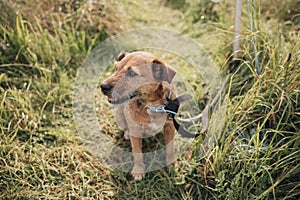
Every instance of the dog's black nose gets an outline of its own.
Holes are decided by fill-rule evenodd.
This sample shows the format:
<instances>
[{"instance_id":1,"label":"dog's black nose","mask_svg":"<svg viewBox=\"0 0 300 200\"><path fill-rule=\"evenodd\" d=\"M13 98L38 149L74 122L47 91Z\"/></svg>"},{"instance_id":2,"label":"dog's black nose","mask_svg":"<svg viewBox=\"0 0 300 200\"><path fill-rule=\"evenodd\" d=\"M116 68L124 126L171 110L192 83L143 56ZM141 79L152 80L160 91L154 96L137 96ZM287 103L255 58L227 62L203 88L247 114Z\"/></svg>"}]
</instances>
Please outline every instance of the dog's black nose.
<instances>
[{"instance_id":1,"label":"dog's black nose","mask_svg":"<svg viewBox=\"0 0 300 200\"><path fill-rule=\"evenodd\" d=\"M108 94L113 87L113 86L107 83L102 83L100 86L101 89L104 94Z\"/></svg>"}]
</instances>

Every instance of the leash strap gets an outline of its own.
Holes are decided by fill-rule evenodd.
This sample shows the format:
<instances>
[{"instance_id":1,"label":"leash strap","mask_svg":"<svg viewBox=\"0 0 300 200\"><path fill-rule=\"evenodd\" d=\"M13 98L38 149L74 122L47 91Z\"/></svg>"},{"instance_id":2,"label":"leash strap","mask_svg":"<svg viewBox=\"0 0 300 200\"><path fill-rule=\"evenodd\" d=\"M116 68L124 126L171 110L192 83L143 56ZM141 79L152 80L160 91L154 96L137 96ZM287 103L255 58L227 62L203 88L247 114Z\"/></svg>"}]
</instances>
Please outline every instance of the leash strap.
<instances>
[{"instance_id":1,"label":"leash strap","mask_svg":"<svg viewBox=\"0 0 300 200\"><path fill-rule=\"evenodd\" d=\"M188 94L184 94L178 97L173 100L172 101L170 97L167 97L168 104L166 105L165 110L168 110L173 112L169 112L172 118L173 122L175 128L182 137L189 138L195 138L199 136L201 134L193 134L189 132L185 129L177 122L175 118L175 114L173 113L177 113L179 109L180 104L183 102L188 100L192 98L192 96Z\"/></svg>"}]
</instances>

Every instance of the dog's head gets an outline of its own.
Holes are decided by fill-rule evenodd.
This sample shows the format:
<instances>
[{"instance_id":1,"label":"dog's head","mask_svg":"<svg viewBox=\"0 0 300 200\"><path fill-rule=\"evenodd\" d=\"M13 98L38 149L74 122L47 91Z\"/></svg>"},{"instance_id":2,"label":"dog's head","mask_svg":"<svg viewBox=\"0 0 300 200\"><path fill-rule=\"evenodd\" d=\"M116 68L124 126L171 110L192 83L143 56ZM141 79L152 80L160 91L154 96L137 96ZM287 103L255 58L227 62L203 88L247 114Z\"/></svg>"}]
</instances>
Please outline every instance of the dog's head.
<instances>
[{"instance_id":1,"label":"dog's head","mask_svg":"<svg viewBox=\"0 0 300 200\"><path fill-rule=\"evenodd\" d=\"M101 84L101 88L103 93L108 96L109 103L116 104L123 103L137 95L137 91L141 86L153 83L159 83L165 81L171 83L176 73L168 64L163 61L156 58L153 54L146 52L135 52L131 53L122 53L118 56L117 61L115 67L115 72Z\"/></svg>"}]
</instances>

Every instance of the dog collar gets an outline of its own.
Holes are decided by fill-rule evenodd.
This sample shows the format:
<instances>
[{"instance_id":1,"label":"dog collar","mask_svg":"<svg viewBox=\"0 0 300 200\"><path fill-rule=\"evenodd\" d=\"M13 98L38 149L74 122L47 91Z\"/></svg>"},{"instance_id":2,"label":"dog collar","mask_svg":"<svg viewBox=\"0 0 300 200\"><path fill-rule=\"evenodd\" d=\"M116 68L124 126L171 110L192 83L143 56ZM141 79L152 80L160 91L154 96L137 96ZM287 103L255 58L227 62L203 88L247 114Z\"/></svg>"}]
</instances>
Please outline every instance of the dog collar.
<instances>
[{"instance_id":1,"label":"dog collar","mask_svg":"<svg viewBox=\"0 0 300 200\"><path fill-rule=\"evenodd\" d=\"M177 116L181 116L179 115L181 114L177 113L178 109L176 111L174 110L165 109L167 105L161 104L162 105L153 106L147 105L141 100L137 100L138 104L143 105L151 111L153 112L162 113L173 114ZM171 99L172 92L170 89L169 92L167 99Z\"/></svg>"},{"instance_id":2,"label":"dog collar","mask_svg":"<svg viewBox=\"0 0 300 200\"><path fill-rule=\"evenodd\" d=\"M171 96L172 94L171 89L167 98L166 98L168 102L167 104L163 104L155 106L144 105L146 104L143 101L139 100L138 101L139 104L143 105L151 111L154 112L160 113L164 113L169 114L171 118L173 121L174 126L177 131L182 137L189 138L195 138L199 136L201 134L193 134L189 132L185 129L176 121L175 116L180 116L179 112L178 114L179 107L181 103L188 100L192 98L192 96L188 94L184 94L178 97L173 100L172 101Z\"/></svg>"},{"instance_id":3,"label":"dog collar","mask_svg":"<svg viewBox=\"0 0 300 200\"><path fill-rule=\"evenodd\" d=\"M178 97L173 100L171 98L167 98L168 103L167 104L165 108L167 109L165 110L171 110L169 111L175 112L170 114L173 121L174 126L177 131L182 137L189 138L195 138L199 136L201 134L193 134L189 132L185 129L176 121L175 117L175 113L177 113L179 109L180 104L183 102L188 100L192 98L192 96L188 94L184 94Z\"/></svg>"}]
</instances>

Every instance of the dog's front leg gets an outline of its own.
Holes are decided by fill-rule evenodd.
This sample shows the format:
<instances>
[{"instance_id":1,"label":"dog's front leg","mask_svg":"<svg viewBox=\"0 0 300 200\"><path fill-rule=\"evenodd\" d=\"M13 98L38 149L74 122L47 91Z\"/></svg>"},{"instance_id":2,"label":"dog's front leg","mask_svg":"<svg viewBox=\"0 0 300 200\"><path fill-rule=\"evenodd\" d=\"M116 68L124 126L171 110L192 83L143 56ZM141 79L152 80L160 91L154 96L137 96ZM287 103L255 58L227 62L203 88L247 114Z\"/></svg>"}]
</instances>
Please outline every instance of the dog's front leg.
<instances>
[{"instance_id":1,"label":"dog's front leg","mask_svg":"<svg viewBox=\"0 0 300 200\"><path fill-rule=\"evenodd\" d=\"M132 148L132 150L134 157L134 165L131 173L135 180L140 180L143 178L145 171L145 167L143 159L142 146L142 139L141 137L137 137L130 135L130 139Z\"/></svg>"},{"instance_id":2,"label":"dog's front leg","mask_svg":"<svg viewBox=\"0 0 300 200\"><path fill-rule=\"evenodd\" d=\"M163 130L165 142L166 144L166 162L169 167L171 167L172 163L175 162L176 157L175 159L174 141L175 129L172 123L171 122L167 122L164 126Z\"/></svg>"},{"instance_id":3,"label":"dog's front leg","mask_svg":"<svg viewBox=\"0 0 300 200\"><path fill-rule=\"evenodd\" d=\"M128 131L128 127L124 113L124 105L117 105L116 107L115 105L114 114L115 120L122 130L124 131L124 135L125 139L129 139Z\"/></svg>"}]
</instances>

